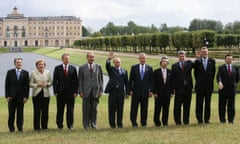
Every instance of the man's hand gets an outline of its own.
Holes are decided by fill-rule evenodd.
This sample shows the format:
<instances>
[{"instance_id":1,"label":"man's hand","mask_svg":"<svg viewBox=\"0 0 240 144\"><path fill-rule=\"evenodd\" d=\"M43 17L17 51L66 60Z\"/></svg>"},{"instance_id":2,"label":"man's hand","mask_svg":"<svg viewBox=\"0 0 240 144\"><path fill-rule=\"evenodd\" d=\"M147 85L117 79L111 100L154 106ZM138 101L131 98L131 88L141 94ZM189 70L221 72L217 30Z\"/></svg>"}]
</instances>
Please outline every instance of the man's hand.
<instances>
[{"instance_id":1,"label":"man's hand","mask_svg":"<svg viewBox=\"0 0 240 144\"><path fill-rule=\"evenodd\" d=\"M221 91L222 90L224 86L221 81L218 83L218 87Z\"/></svg>"},{"instance_id":2,"label":"man's hand","mask_svg":"<svg viewBox=\"0 0 240 144\"><path fill-rule=\"evenodd\" d=\"M108 59L111 60L112 60L114 56L114 52L110 51L112 52L109 52Z\"/></svg>"},{"instance_id":3,"label":"man's hand","mask_svg":"<svg viewBox=\"0 0 240 144\"><path fill-rule=\"evenodd\" d=\"M84 95L81 91L80 96L82 99L84 96Z\"/></svg>"},{"instance_id":4,"label":"man's hand","mask_svg":"<svg viewBox=\"0 0 240 144\"><path fill-rule=\"evenodd\" d=\"M149 97L152 97L153 93L152 95L152 92L149 92Z\"/></svg>"},{"instance_id":5,"label":"man's hand","mask_svg":"<svg viewBox=\"0 0 240 144\"><path fill-rule=\"evenodd\" d=\"M26 98L24 98L23 101L23 103L26 103L28 99Z\"/></svg>"},{"instance_id":6,"label":"man's hand","mask_svg":"<svg viewBox=\"0 0 240 144\"><path fill-rule=\"evenodd\" d=\"M77 96L77 93L75 93L73 94L74 100Z\"/></svg>"},{"instance_id":7,"label":"man's hand","mask_svg":"<svg viewBox=\"0 0 240 144\"><path fill-rule=\"evenodd\" d=\"M6 98L7 102L13 101L12 100L12 98L10 97L8 97Z\"/></svg>"},{"instance_id":8,"label":"man's hand","mask_svg":"<svg viewBox=\"0 0 240 144\"><path fill-rule=\"evenodd\" d=\"M99 98L102 96L102 92L99 92L98 97Z\"/></svg>"},{"instance_id":9,"label":"man's hand","mask_svg":"<svg viewBox=\"0 0 240 144\"><path fill-rule=\"evenodd\" d=\"M131 96L133 96L133 91L130 91L129 94Z\"/></svg>"}]
</instances>

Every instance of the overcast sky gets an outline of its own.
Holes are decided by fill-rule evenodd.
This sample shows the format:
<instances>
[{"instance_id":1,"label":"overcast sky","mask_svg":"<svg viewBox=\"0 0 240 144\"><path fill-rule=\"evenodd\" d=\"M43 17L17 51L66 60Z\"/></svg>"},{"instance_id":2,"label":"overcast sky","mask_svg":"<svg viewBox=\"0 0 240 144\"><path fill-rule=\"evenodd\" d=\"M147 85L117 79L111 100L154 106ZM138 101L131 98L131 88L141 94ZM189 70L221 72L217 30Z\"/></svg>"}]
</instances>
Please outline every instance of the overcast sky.
<instances>
[{"instance_id":1,"label":"overcast sky","mask_svg":"<svg viewBox=\"0 0 240 144\"><path fill-rule=\"evenodd\" d=\"M108 23L108 22L112 22L116 25L127 25L127 22L131 20L135 22L136 24L145 26L149 26L153 24L158 27L163 23L167 23L168 26L181 26L188 27L190 23L194 18L207 19L219 20L224 24L238 20L240 20L240 13L239 15L240 7L240 0L0 0L0 17L4 17L11 12L14 6L17 6L20 12L27 16L66 16L71 15L75 16L80 17L83 22L83 26L90 27L93 31L97 31Z\"/></svg>"}]
</instances>

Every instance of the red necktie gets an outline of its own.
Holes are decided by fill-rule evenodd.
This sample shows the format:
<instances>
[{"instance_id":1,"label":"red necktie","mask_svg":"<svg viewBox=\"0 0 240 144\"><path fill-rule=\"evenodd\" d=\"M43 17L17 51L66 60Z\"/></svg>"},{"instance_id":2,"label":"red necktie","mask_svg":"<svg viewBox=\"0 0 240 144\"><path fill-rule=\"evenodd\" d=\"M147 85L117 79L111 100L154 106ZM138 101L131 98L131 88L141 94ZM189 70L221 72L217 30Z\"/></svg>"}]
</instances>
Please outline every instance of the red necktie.
<instances>
[{"instance_id":1,"label":"red necktie","mask_svg":"<svg viewBox=\"0 0 240 144\"><path fill-rule=\"evenodd\" d=\"M93 71L92 64L90 64L90 72L92 75Z\"/></svg>"},{"instance_id":2,"label":"red necktie","mask_svg":"<svg viewBox=\"0 0 240 144\"><path fill-rule=\"evenodd\" d=\"M65 65L64 70L64 74L67 78L68 73L67 69L67 65Z\"/></svg>"},{"instance_id":3,"label":"red necktie","mask_svg":"<svg viewBox=\"0 0 240 144\"><path fill-rule=\"evenodd\" d=\"M181 62L181 68L183 72L184 70L184 62Z\"/></svg>"},{"instance_id":4,"label":"red necktie","mask_svg":"<svg viewBox=\"0 0 240 144\"><path fill-rule=\"evenodd\" d=\"M228 64L228 68L227 69L229 77L230 75L231 77L231 73L230 64Z\"/></svg>"}]
</instances>

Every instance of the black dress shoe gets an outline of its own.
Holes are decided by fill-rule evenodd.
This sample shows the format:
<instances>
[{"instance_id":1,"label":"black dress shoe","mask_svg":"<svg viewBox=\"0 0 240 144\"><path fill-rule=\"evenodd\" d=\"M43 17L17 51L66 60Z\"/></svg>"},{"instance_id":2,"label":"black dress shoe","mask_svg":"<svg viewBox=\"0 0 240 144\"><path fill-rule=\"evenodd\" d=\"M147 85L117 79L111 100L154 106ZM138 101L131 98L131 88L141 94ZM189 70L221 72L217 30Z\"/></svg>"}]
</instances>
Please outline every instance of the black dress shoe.
<instances>
[{"instance_id":1,"label":"black dress shoe","mask_svg":"<svg viewBox=\"0 0 240 144\"><path fill-rule=\"evenodd\" d=\"M123 126L122 125L118 125L118 128L123 128Z\"/></svg>"},{"instance_id":2,"label":"black dress shoe","mask_svg":"<svg viewBox=\"0 0 240 144\"><path fill-rule=\"evenodd\" d=\"M73 130L73 127L70 127L67 129L72 130Z\"/></svg>"},{"instance_id":3,"label":"black dress shoe","mask_svg":"<svg viewBox=\"0 0 240 144\"><path fill-rule=\"evenodd\" d=\"M138 125L133 125L133 128L138 128Z\"/></svg>"},{"instance_id":4,"label":"black dress shoe","mask_svg":"<svg viewBox=\"0 0 240 144\"><path fill-rule=\"evenodd\" d=\"M84 129L87 130L90 128L88 126L84 126Z\"/></svg>"},{"instance_id":5,"label":"black dress shoe","mask_svg":"<svg viewBox=\"0 0 240 144\"><path fill-rule=\"evenodd\" d=\"M210 121L206 120L208 121L205 121L205 124L210 124Z\"/></svg>"},{"instance_id":6,"label":"black dress shoe","mask_svg":"<svg viewBox=\"0 0 240 144\"><path fill-rule=\"evenodd\" d=\"M93 129L97 129L99 128L95 125L92 125L91 128Z\"/></svg>"}]
</instances>

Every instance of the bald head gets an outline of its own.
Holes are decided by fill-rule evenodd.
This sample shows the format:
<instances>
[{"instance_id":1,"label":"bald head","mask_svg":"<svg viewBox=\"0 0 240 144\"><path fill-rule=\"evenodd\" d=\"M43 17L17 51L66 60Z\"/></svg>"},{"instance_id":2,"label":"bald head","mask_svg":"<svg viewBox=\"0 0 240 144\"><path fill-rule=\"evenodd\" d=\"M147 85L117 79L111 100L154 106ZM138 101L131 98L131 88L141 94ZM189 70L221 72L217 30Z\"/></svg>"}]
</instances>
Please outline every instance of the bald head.
<instances>
[{"instance_id":1,"label":"bald head","mask_svg":"<svg viewBox=\"0 0 240 144\"><path fill-rule=\"evenodd\" d=\"M114 66L118 68L119 66L120 68L121 63L121 59L117 57L116 56L113 60Z\"/></svg>"},{"instance_id":2,"label":"bald head","mask_svg":"<svg viewBox=\"0 0 240 144\"><path fill-rule=\"evenodd\" d=\"M94 54L93 52L88 52L87 55L87 60L89 64L92 64L93 63L95 59Z\"/></svg>"}]
</instances>

